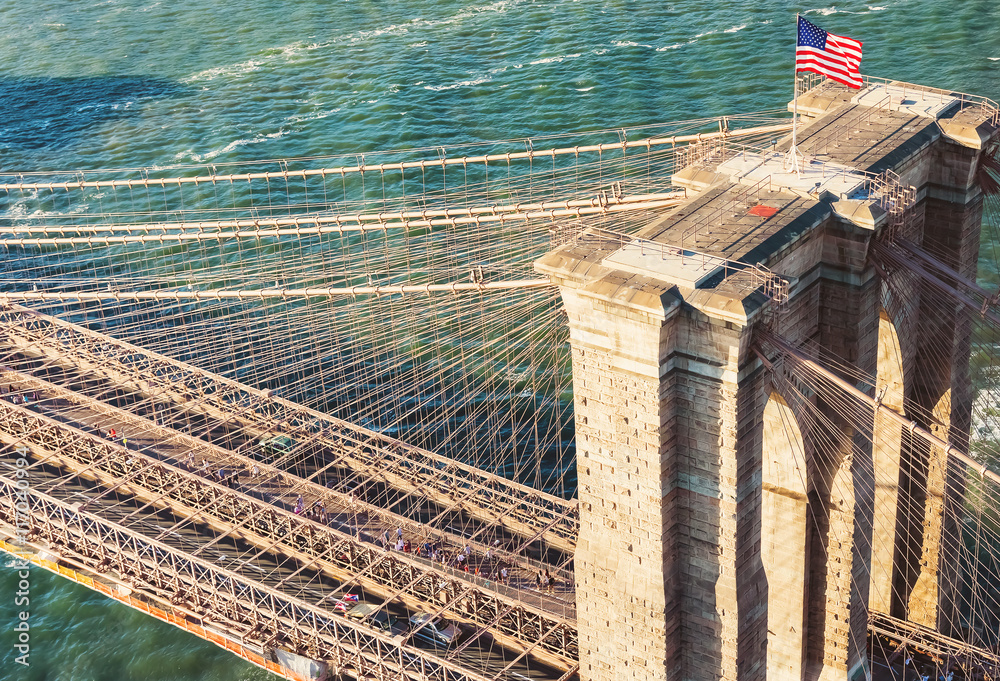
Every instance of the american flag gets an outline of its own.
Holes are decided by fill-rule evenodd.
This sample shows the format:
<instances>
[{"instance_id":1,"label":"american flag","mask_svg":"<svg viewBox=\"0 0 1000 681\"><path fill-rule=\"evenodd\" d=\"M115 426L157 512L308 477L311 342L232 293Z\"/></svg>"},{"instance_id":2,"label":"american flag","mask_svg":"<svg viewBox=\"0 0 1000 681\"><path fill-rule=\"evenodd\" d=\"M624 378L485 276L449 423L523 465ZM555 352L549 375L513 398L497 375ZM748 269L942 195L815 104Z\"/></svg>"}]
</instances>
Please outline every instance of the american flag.
<instances>
[{"instance_id":1,"label":"american flag","mask_svg":"<svg viewBox=\"0 0 1000 681\"><path fill-rule=\"evenodd\" d=\"M825 76L849 87L859 89L863 84L859 69L862 53L862 43L854 39L826 32L800 16L798 20L798 35L796 53L796 71L811 71Z\"/></svg>"}]
</instances>

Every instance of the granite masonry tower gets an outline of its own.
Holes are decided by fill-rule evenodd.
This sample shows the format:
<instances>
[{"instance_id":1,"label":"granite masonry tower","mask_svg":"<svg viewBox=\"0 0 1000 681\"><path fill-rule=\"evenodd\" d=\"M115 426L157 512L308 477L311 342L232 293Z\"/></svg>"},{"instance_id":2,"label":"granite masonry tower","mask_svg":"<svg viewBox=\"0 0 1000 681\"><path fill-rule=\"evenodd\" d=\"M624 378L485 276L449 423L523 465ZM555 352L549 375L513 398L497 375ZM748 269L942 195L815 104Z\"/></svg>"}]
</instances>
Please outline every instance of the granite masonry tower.
<instances>
[{"instance_id":1,"label":"granite masonry tower","mask_svg":"<svg viewBox=\"0 0 1000 681\"><path fill-rule=\"evenodd\" d=\"M950 620L956 580L942 537L950 531L944 511L962 485L942 454L916 441L895 422L878 418L864 438L819 394L811 399L832 433L820 456L815 429L804 424L758 350L761 326L768 324L797 348L816 343L878 380L879 398L900 411L906 398L931 416L923 424L945 439L970 428L968 314L957 310L951 318L922 314L922 283L911 277L887 283L871 252L892 233L918 245L932 237L938 259L974 280L983 198L976 180L977 160L996 134L995 116L974 100L950 93L871 79L860 92L825 83L799 96L799 111L809 118L798 134L805 160L796 174L782 157L788 141L758 153L713 142L691 152L671 180L688 191L687 202L628 237L612 232L588 231L536 261L536 268L560 286L570 326L575 394L581 527L576 558L578 620L583 681L753 679L859 679L865 676L868 613L872 610L944 630ZM726 261L760 264L788 283L781 309L759 289L767 273L750 267L733 277ZM942 347L951 348L950 362L929 361Z\"/></svg>"}]
</instances>

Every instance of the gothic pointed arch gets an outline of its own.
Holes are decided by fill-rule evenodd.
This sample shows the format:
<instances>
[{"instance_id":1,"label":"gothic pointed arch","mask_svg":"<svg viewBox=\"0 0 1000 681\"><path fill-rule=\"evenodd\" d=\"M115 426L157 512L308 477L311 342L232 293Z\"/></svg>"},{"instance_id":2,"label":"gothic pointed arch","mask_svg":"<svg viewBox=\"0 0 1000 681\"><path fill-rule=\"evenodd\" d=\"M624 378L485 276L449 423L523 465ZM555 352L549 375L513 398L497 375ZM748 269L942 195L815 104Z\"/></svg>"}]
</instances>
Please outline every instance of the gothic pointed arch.
<instances>
[{"instance_id":1,"label":"gothic pointed arch","mask_svg":"<svg viewBox=\"0 0 1000 681\"><path fill-rule=\"evenodd\" d=\"M803 439L793 411L779 393L772 391L768 398L763 415L761 527L761 558L768 586L767 607L767 667L769 679L802 679L803 657L805 635L806 568L807 564L806 538L807 534L807 472Z\"/></svg>"}]
</instances>

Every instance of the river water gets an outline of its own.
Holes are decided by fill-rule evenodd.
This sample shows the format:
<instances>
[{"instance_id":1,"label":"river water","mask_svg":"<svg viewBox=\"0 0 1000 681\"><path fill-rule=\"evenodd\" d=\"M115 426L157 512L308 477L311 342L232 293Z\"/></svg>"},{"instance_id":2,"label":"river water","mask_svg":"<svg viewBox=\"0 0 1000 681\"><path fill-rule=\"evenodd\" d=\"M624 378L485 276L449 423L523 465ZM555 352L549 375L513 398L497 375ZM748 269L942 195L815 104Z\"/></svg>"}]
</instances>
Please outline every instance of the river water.
<instances>
[{"instance_id":1,"label":"river water","mask_svg":"<svg viewBox=\"0 0 1000 681\"><path fill-rule=\"evenodd\" d=\"M776 0L749 2L689 0L448 2L444 1L220 0L48 0L0 3L0 163L3 171L152 166L332 154L548 135L560 132L638 125L783 107L791 95L796 10L829 31L854 37L864 42L862 72L1000 98L1000 6L993 0L889 0L813 5ZM51 680L245 680L271 677L216 647L39 570L31 573L31 665L25 668L14 663L15 570L0 567L0 678Z\"/></svg>"}]
</instances>

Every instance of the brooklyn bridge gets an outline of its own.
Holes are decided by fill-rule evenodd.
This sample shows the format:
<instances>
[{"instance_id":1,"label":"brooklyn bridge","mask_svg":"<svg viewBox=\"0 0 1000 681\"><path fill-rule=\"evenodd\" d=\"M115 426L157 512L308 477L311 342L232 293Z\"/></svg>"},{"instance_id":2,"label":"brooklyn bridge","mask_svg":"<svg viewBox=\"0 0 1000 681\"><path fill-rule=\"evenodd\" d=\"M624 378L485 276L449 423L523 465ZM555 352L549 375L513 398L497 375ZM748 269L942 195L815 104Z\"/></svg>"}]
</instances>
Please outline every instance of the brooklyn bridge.
<instances>
[{"instance_id":1,"label":"brooklyn bridge","mask_svg":"<svg viewBox=\"0 0 1000 681\"><path fill-rule=\"evenodd\" d=\"M207 639L282 677L491 681L513 679L1000 679L1000 308L1000 108L982 97L866 76L860 91L800 73L797 144L792 150L788 112L772 111L509 142L224 165L0 174L0 545L5 551Z\"/></svg>"}]
</instances>

